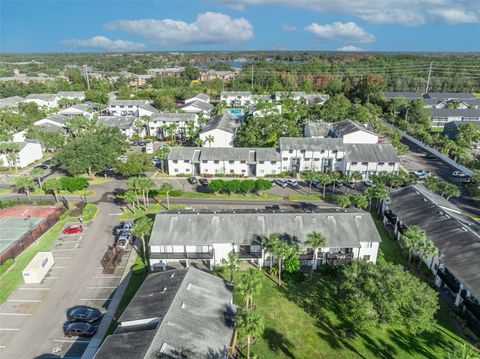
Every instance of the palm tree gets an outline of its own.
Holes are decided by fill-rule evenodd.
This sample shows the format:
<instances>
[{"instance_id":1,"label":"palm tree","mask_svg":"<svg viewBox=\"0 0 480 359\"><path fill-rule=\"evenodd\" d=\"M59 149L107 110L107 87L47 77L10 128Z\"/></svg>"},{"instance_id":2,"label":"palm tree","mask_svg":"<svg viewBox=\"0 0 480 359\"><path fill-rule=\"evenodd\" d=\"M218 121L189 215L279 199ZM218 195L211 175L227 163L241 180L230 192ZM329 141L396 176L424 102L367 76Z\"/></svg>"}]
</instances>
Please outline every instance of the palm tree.
<instances>
[{"instance_id":1,"label":"palm tree","mask_svg":"<svg viewBox=\"0 0 480 359\"><path fill-rule=\"evenodd\" d=\"M309 182L309 187L311 190L312 186L312 182L318 177L317 173L311 171L307 171L302 173L302 178L308 182Z\"/></svg>"},{"instance_id":2,"label":"palm tree","mask_svg":"<svg viewBox=\"0 0 480 359\"><path fill-rule=\"evenodd\" d=\"M377 186L373 186L374 192L373 196L377 201L377 205L380 212L381 207L381 203L389 198L389 191L382 185L375 185Z\"/></svg>"},{"instance_id":3,"label":"palm tree","mask_svg":"<svg viewBox=\"0 0 480 359\"><path fill-rule=\"evenodd\" d=\"M221 264L225 267L227 267L230 273L230 282L233 282L233 274L239 270L240 260L240 258L238 254L233 251L231 251L228 255L228 259L222 259Z\"/></svg>"},{"instance_id":4,"label":"palm tree","mask_svg":"<svg viewBox=\"0 0 480 359\"><path fill-rule=\"evenodd\" d=\"M136 197L137 207L140 208L140 202L138 198L141 190L140 189L141 186L140 183L141 178L137 177L132 177L134 178L130 178L127 182L127 189L133 191L136 195Z\"/></svg>"},{"instance_id":5,"label":"palm tree","mask_svg":"<svg viewBox=\"0 0 480 359\"><path fill-rule=\"evenodd\" d=\"M279 241L279 237L275 234L271 234L270 236L264 238L262 242L262 244L269 254L270 264L269 269L269 273L272 274L273 260L273 246L274 248L276 242Z\"/></svg>"},{"instance_id":6,"label":"palm tree","mask_svg":"<svg viewBox=\"0 0 480 359\"><path fill-rule=\"evenodd\" d=\"M435 246L433 242L425 236L420 242L419 245L420 258L417 269L420 270L421 264L423 259L427 259L426 258L431 255L434 256L438 255L438 248L436 247Z\"/></svg>"},{"instance_id":7,"label":"palm tree","mask_svg":"<svg viewBox=\"0 0 480 359\"><path fill-rule=\"evenodd\" d=\"M145 209L148 209L149 204L149 200L148 199L150 190L155 186L155 184L153 180L149 178L139 178L138 184L140 189L142 193L144 205Z\"/></svg>"},{"instance_id":8,"label":"palm tree","mask_svg":"<svg viewBox=\"0 0 480 359\"><path fill-rule=\"evenodd\" d=\"M336 201L338 206L342 208L344 208L349 207L352 203L351 199L349 195L338 195L340 196L336 196Z\"/></svg>"},{"instance_id":9,"label":"palm tree","mask_svg":"<svg viewBox=\"0 0 480 359\"><path fill-rule=\"evenodd\" d=\"M426 234L424 230L419 226L413 225L414 226L409 226L403 235L402 238L409 252L409 263L411 263L412 255L414 251L418 250L420 243L426 239Z\"/></svg>"},{"instance_id":10,"label":"palm tree","mask_svg":"<svg viewBox=\"0 0 480 359\"><path fill-rule=\"evenodd\" d=\"M307 235L307 239L304 244L311 246L313 248L314 252L314 256L312 262L310 277L312 280L313 274L313 270L317 268L316 267L318 259L318 249L324 247L326 243L326 239L321 233L317 232L312 232Z\"/></svg>"},{"instance_id":11,"label":"palm tree","mask_svg":"<svg viewBox=\"0 0 480 359\"><path fill-rule=\"evenodd\" d=\"M333 195L335 192L335 188L336 182L338 182L341 177L341 174L338 172L333 172L329 174L331 181L333 184L332 191Z\"/></svg>"},{"instance_id":12,"label":"palm tree","mask_svg":"<svg viewBox=\"0 0 480 359\"><path fill-rule=\"evenodd\" d=\"M35 185L34 181L33 181L32 177L28 176L21 176L16 178L14 183L18 190L19 189L23 189L28 199L29 198L31 190Z\"/></svg>"},{"instance_id":13,"label":"palm tree","mask_svg":"<svg viewBox=\"0 0 480 359\"><path fill-rule=\"evenodd\" d=\"M281 277L282 269L282 261L290 254L291 248L287 243L281 240L277 240L274 244L272 249L275 256L278 260L278 286L281 287L282 285Z\"/></svg>"},{"instance_id":14,"label":"palm tree","mask_svg":"<svg viewBox=\"0 0 480 359\"><path fill-rule=\"evenodd\" d=\"M248 310L253 308L253 295L257 293L260 289L262 285L262 273L260 269L249 269L247 273L242 276L237 288L241 294L245 299L245 310L249 311Z\"/></svg>"},{"instance_id":15,"label":"palm tree","mask_svg":"<svg viewBox=\"0 0 480 359\"><path fill-rule=\"evenodd\" d=\"M250 359L250 355L251 337L258 337L262 335L264 331L264 321L262 316L258 313L252 311L248 311L241 314L237 317L236 325L241 335L247 337L247 359Z\"/></svg>"},{"instance_id":16,"label":"palm tree","mask_svg":"<svg viewBox=\"0 0 480 359\"><path fill-rule=\"evenodd\" d=\"M132 234L136 237L140 238L142 242L142 248L144 264L148 266L148 262L147 249L145 237L150 235L153 225L153 221L148 217L144 216L136 220L136 221L132 229Z\"/></svg>"},{"instance_id":17,"label":"palm tree","mask_svg":"<svg viewBox=\"0 0 480 359\"><path fill-rule=\"evenodd\" d=\"M31 174L32 177L37 180L39 188L43 187L42 186L41 176L44 174L44 169L40 167L37 167L33 169L30 174Z\"/></svg>"},{"instance_id":18,"label":"palm tree","mask_svg":"<svg viewBox=\"0 0 480 359\"><path fill-rule=\"evenodd\" d=\"M357 182L362 180L363 176L362 176L361 172L356 171L351 173L352 179L355 183L355 187Z\"/></svg>"},{"instance_id":19,"label":"palm tree","mask_svg":"<svg viewBox=\"0 0 480 359\"><path fill-rule=\"evenodd\" d=\"M360 194L353 197L353 201L354 203L357 208L364 209L368 207L369 206L369 202L368 197L362 194Z\"/></svg>"},{"instance_id":20,"label":"palm tree","mask_svg":"<svg viewBox=\"0 0 480 359\"><path fill-rule=\"evenodd\" d=\"M373 199L375 194L374 192L374 188L373 187L369 187L364 191L363 195L365 195L368 200L368 209L369 213L371 211L371 207L372 199Z\"/></svg>"},{"instance_id":21,"label":"palm tree","mask_svg":"<svg viewBox=\"0 0 480 359\"><path fill-rule=\"evenodd\" d=\"M205 143L208 143L209 145L210 148L211 146L211 145L214 141L215 139L213 135L207 135L205 138Z\"/></svg>"},{"instance_id":22,"label":"palm tree","mask_svg":"<svg viewBox=\"0 0 480 359\"><path fill-rule=\"evenodd\" d=\"M326 186L331 183L331 179L328 173L323 173L318 176L318 180L323 187L323 198L325 198Z\"/></svg>"},{"instance_id":23,"label":"palm tree","mask_svg":"<svg viewBox=\"0 0 480 359\"><path fill-rule=\"evenodd\" d=\"M164 182L166 183L163 183L160 189L160 191L164 192L166 194L167 200L167 208L169 211L170 207L169 196L171 191L174 190L174 186L170 183L168 182Z\"/></svg>"},{"instance_id":24,"label":"palm tree","mask_svg":"<svg viewBox=\"0 0 480 359\"><path fill-rule=\"evenodd\" d=\"M42 188L45 193L49 193L53 194L56 203L57 201L58 203L58 192L62 189L62 185L59 179L57 178L50 178L43 183Z\"/></svg>"},{"instance_id":25,"label":"palm tree","mask_svg":"<svg viewBox=\"0 0 480 359\"><path fill-rule=\"evenodd\" d=\"M124 194L124 201L127 203L131 203L132 205L132 212L135 213L137 208L135 204L137 200L137 195L134 191L130 190L127 190Z\"/></svg>"}]
</instances>

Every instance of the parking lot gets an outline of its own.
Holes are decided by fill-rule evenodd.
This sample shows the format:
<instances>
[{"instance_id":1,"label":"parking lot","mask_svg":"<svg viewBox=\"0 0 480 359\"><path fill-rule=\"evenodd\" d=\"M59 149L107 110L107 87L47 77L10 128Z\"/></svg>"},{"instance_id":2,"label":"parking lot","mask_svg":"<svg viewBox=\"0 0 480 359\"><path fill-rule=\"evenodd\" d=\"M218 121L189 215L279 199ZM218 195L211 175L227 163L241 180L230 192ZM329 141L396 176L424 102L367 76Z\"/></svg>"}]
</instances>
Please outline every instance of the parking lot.
<instances>
[{"instance_id":1,"label":"parking lot","mask_svg":"<svg viewBox=\"0 0 480 359\"><path fill-rule=\"evenodd\" d=\"M108 203L100 203L100 213L93 223L84 225L84 233L72 235L60 235L52 247L55 264L40 284L22 284L0 308L0 358L46 358L58 356L72 358L79 358L87 346L89 339L66 338L63 333L63 325L66 320L66 310L77 305L85 305L99 308L103 313L107 310L115 290L121 279L131 248L127 252L113 274L104 274L100 261L108 246L113 243L112 227L119 222L115 216L118 209Z\"/></svg>"}]
</instances>

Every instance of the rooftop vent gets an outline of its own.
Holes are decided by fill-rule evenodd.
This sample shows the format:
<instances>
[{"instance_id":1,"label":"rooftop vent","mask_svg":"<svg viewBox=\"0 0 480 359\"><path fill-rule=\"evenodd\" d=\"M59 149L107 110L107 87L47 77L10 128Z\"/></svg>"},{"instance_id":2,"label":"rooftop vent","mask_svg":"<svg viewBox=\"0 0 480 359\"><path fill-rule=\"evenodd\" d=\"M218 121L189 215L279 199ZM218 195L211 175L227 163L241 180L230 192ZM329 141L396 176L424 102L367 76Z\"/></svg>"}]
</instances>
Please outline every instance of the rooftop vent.
<instances>
[{"instance_id":1,"label":"rooftop vent","mask_svg":"<svg viewBox=\"0 0 480 359\"><path fill-rule=\"evenodd\" d=\"M172 278L176 275L175 274L174 272L170 274L170 278Z\"/></svg>"},{"instance_id":2,"label":"rooftop vent","mask_svg":"<svg viewBox=\"0 0 480 359\"><path fill-rule=\"evenodd\" d=\"M186 288L187 290L191 290L191 288L192 284L190 283L188 283Z\"/></svg>"}]
</instances>

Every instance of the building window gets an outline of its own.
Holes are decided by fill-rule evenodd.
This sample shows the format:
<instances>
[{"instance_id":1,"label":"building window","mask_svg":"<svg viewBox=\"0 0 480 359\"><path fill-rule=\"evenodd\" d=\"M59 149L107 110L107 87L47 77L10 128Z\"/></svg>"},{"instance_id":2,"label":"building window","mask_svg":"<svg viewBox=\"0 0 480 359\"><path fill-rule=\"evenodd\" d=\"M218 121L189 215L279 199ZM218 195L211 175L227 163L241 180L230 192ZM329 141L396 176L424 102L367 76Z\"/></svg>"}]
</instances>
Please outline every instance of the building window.
<instances>
[{"instance_id":1,"label":"building window","mask_svg":"<svg viewBox=\"0 0 480 359\"><path fill-rule=\"evenodd\" d=\"M176 164L178 163L178 160L173 160L173 163Z\"/></svg>"},{"instance_id":2,"label":"building window","mask_svg":"<svg viewBox=\"0 0 480 359\"><path fill-rule=\"evenodd\" d=\"M323 150L321 150L320 153L323 154L326 152Z\"/></svg>"},{"instance_id":3,"label":"building window","mask_svg":"<svg viewBox=\"0 0 480 359\"><path fill-rule=\"evenodd\" d=\"M260 164L264 164L264 161L259 161Z\"/></svg>"},{"instance_id":4,"label":"building window","mask_svg":"<svg viewBox=\"0 0 480 359\"><path fill-rule=\"evenodd\" d=\"M184 163L188 163L187 164L191 162L188 160L184 160Z\"/></svg>"},{"instance_id":5,"label":"building window","mask_svg":"<svg viewBox=\"0 0 480 359\"><path fill-rule=\"evenodd\" d=\"M241 172L244 173L247 171L244 169L242 169Z\"/></svg>"},{"instance_id":6,"label":"building window","mask_svg":"<svg viewBox=\"0 0 480 359\"><path fill-rule=\"evenodd\" d=\"M293 150L291 150L287 151L291 154L293 153Z\"/></svg>"},{"instance_id":7,"label":"building window","mask_svg":"<svg viewBox=\"0 0 480 359\"><path fill-rule=\"evenodd\" d=\"M373 244L372 242L367 242L366 248L372 248Z\"/></svg>"},{"instance_id":8,"label":"building window","mask_svg":"<svg viewBox=\"0 0 480 359\"><path fill-rule=\"evenodd\" d=\"M215 160L214 163L215 164L219 164L219 160Z\"/></svg>"},{"instance_id":9,"label":"building window","mask_svg":"<svg viewBox=\"0 0 480 359\"><path fill-rule=\"evenodd\" d=\"M364 166L368 166L368 162L362 162L363 167Z\"/></svg>"},{"instance_id":10,"label":"building window","mask_svg":"<svg viewBox=\"0 0 480 359\"><path fill-rule=\"evenodd\" d=\"M396 164L393 162L389 162L389 164L388 162L389 166L393 166Z\"/></svg>"},{"instance_id":11,"label":"building window","mask_svg":"<svg viewBox=\"0 0 480 359\"><path fill-rule=\"evenodd\" d=\"M247 162L245 161L239 161L243 164L245 164Z\"/></svg>"},{"instance_id":12,"label":"building window","mask_svg":"<svg viewBox=\"0 0 480 359\"><path fill-rule=\"evenodd\" d=\"M312 159L316 162L317 162L321 159L317 158Z\"/></svg>"},{"instance_id":13,"label":"building window","mask_svg":"<svg viewBox=\"0 0 480 359\"><path fill-rule=\"evenodd\" d=\"M370 260L370 255L363 255L363 260L368 261Z\"/></svg>"},{"instance_id":14,"label":"building window","mask_svg":"<svg viewBox=\"0 0 480 359\"><path fill-rule=\"evenodd\" d=\"M230 173L233 174L234 172L233 168L232 170L231 168Z\"/></svg>"},{"instance_id":15,"label":"building window","mask_svg":"<svg viewBox=\"0 0 480 359\"><path fill-rule=\"evenodd\" d=\"M379 166L383 166L384 164L384 162L379 162L378 164Z\"/></svg>"},{"instance_id":16,"label":"building window","mask_svg":"<svg viewBox=\"0 0 480 359\"><path fill-rule=\"evenodd\" d=\"M178 173L179 169L178 171L178 168L175 168L174 171L176 173Z\"/></svg>"},{"instance_id":17,"label":"building window","mask_svg":"<svg viewBox=\"0 0 480 359\"><path fill-rule=\"evenodd\" d=\"M206 160L202 160L202 163L208 163L208 161Z\"/></svg>"},{"instance_id":18,"label":"building window","mask_svg":"<svg viewBox=\"0 0 480 359\"><path fill-rule=\"evenodd\" d=\"M287 157L283 157L282 159L283 161L287 161L289 159Z\"/></svg>"},{"instance_id":19,"label":"building window","mask_svg":"<svg viewBox=\"0 0 480 359\"><path fill-rule=\"evenodd\" d=\"M234 164L234 161L229 161L229 164Z\"/></svg>"},{"instance_id":20,"label":"building window","mask_svg":"<svg viewBox=\"0 0 480 359\"><path fill-rule=\"evenodd\" d=\"M276 163L276 161L271 161L270 163L273 165L277 164Z\"/></svg>"},{"instance_id":21,"label":"building window","mask_svg":"<svg viewBox=\"0 0 480 359\"><path fill-rule=\"evenodd\" d=\"M351 165L356 166L358 163L359 162L352 162Z\"/></svg>"},{"instance_id":22,"label":"building window","mask_svg":"<svg viewBox=\"0 0 480 359\"><path fill-rule=\"evenodd\" d=\"M186 172L190 172L190 168L189 170L187 167Z\"/></svg>"},{"instance_id":23,"label":"building window","mask_svg":"<svg viewBox=\"0 0 480 359\"><path fill-rule=\"evenodd\" d=\"M336 150L332 150L333 155L334 154L337 154L338 151Z\"/></svg>"}]
</instances>

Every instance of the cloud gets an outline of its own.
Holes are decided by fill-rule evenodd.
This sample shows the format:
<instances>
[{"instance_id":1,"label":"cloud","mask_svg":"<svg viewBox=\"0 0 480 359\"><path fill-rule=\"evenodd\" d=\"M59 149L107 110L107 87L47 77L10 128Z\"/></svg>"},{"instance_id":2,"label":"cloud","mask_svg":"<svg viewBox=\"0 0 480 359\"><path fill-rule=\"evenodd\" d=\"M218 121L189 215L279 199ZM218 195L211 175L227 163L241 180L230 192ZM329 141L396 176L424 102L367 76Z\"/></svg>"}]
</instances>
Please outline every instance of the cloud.
<instances>
[{"instance_id":1,"label":"cloud","mask_svg":"<svg viewBox=\"0 0 480 359\"><path fill-rule=\"evenodd\" d=\"M324 25L320 25L316 23L313 23L307 26L305 29L320 38L335 41L342 41L358 43L370 43L374 41L375 37L371 34L368 33L353 22L342 23L340 22L333 22L335 23Z\"/></svg>"},{"instance_id":2,"label":"cloud","mask_svg":"<svg viewBox=\"0 0 480 359\"><path fill-rule=\"evenodd\" d=\"M292 32L297 30L296 26L285 23L283 24L281 24L281 28L286 31Z\"/></svg>"},{"instance_id":3,"label":"cloud","mask_svg":"<svg viewBox=\"0 0 480 359\"><path fill-rule=\"evenodd\" d=\"M242 18L234 19L227 15L221 13L207 12L198 15L195 21L190 24L180 20L166 19L159 20L155 19L123 20L123 18L104 25L107 30L118 30L141 36L154 43L163 44L218 44L240 42L250 40L253 36L253 27L246 19Z\"/></svg>"},{"instance_id":4,"label":"cloud","mask_svg":"<svg viewBox=\"0 0 480 359\"><path fill-rule=\"evenodd\" d=\"M445 9L435 9L430 11L431 15L438 20L445 22L449 24L458 24L475 23L479 22L479 18L474 12L461 9L443 8Z\"/></svg>"},{"instance_id":5,"label":"cloud","mask_svg":"<svg viewBox=\"0 0 480 359\"><path fill-rule=\"evenodd\" d=\"M337 49L337 51L352 52L357 52L362 51L364 50L360 48L352 45L346 45L348 46L344 46Z\"/></svg>"},{"instance_id":6,"label":"cloud","mask_svg":"<svg viewBox=\"0 0 480 359\"><path fill-rule=\"evenodd\" d=\"M119 40L111 40L104 36L96 36L89 39L69 39L62 42L65 46L83 48L91 48L104 50L111 51L128 51L141 50L145 48L145 44L135 42L118 39Z\"/></svg>"},{"instance_id":7,"label":"cloud","mask_svg":"<svg viewBox=\"0 0 480 359\"><path fill-rule=\"evenodd\" d=\"M430 21L441 21L449 24L474 22L474 18L480 18L480 7L473 0L362 0L297 0L293 1L279 0L237 0L242 2L246 5L276 5L293 7L306 9L321 13L354 16L365 21L381 24L400 24L408 26L418 26ZM438 16L437 11L444 14Z\"/></svg>"}]
</instances>

